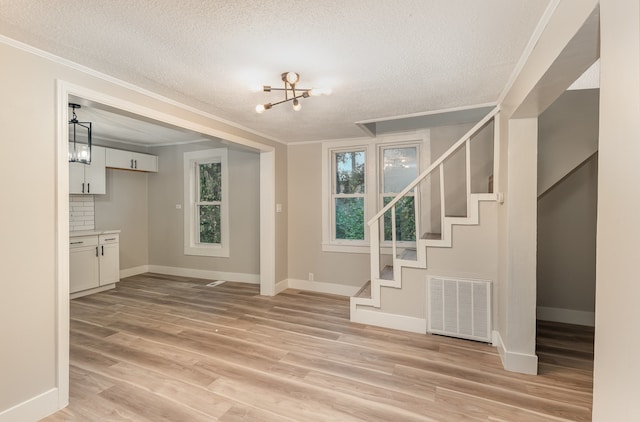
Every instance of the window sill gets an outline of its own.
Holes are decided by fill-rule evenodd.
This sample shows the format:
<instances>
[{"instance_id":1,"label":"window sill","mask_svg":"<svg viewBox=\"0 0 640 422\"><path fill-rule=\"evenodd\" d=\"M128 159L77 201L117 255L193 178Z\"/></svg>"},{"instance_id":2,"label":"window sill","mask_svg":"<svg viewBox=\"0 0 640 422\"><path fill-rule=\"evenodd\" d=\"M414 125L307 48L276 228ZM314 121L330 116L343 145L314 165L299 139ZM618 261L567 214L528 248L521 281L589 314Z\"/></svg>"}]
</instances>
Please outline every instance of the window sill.
<instances>
[{"instance_id":1,"label":"window sill","mask_svg":"<svg viewBox=\"0 0 640 422\"><path fill-rule=\"evenodd\" d=\"M184 247L184 255L195 256L200 256L221 257L228 258L230 255L228 247L216 246L194 246L190 247Z\"/></svg>"},{"instance_id":2,"label":"window sill","mask_svg":"<svg viewBox=\"0 0 640 422\"><path fill-rule=\"evenodd\" d=\"M325 252L351 253L368 254L370 253L370 244L362 244L354 245L331 243L322 243L322 251ZM392 248L383 246L381 249L381 253L387 255L392 254Z\"/></svg>"}]
</instances>

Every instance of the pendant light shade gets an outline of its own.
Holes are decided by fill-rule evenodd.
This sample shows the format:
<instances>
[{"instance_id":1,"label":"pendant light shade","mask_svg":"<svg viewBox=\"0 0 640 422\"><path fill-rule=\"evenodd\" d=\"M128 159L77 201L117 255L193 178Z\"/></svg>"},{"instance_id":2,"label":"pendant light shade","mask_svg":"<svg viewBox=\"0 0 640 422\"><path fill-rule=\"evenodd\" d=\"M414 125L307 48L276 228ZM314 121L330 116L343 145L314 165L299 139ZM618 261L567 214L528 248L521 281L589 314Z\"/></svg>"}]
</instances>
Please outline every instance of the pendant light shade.
<instances>
[{"instance_id":1,"label":"pendant light shade","mask_svg":"<svg viewBox=\"0 0 640 422\"><path fill-rule=\"evenodd\" d=\"M72 110L72 117L69 123L69 162L77 162L85 164L91 164L92 131L92 122L81 122L77 120L76 109L82 108L79 104L69 103L69 106Z\"/></svg>"}]
</instances>

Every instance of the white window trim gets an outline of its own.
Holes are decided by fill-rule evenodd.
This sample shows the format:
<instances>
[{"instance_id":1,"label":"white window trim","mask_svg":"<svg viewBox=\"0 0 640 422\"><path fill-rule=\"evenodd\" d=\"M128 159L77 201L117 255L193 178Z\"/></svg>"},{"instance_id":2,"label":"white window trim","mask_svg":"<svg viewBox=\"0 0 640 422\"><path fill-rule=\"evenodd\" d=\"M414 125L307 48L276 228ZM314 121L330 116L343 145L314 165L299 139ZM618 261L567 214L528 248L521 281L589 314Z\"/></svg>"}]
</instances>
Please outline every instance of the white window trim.
<instances>
[{"instance_id":1,"label":"white window trim","mask_svg":"<svg viewBox=\"0 0 640 422\"><path fill-rule=\"evenodd\" d=\"M351 139L336 141L326 141L322 143L322 252L369 253L369 231L368 220L379 210L380 184L378 170L380 159L380 150L382 146L388 146L408 144L419 144L419 156L420 172L427 168L430 162L430 129L408 132L396 135L383 136L372 139ZM332 197L332 154L337 151L350 151L357 149L364 150L366 154L365 175L365 240L334 240ZM384 254L391 254L391 247L383 244L380 251Z\"/></svg>"},{"instance_id":2,"label":"white window trim","mask_svg":"<svg viewBox=\"0 0 640 422\"><path fill-rule=\"evenodd\" d=\"M228 177L228 155L226 147L189 152L185 152L183 157L184 189L184 255L230 257L229 232L229 200ZM202 244L197 241L199 232L196 226L197 222L195 201L197 196L196 189L196 164L215 162L221 162L222 183L221 224L221 244Z\"/></svg>"}]
</instances>

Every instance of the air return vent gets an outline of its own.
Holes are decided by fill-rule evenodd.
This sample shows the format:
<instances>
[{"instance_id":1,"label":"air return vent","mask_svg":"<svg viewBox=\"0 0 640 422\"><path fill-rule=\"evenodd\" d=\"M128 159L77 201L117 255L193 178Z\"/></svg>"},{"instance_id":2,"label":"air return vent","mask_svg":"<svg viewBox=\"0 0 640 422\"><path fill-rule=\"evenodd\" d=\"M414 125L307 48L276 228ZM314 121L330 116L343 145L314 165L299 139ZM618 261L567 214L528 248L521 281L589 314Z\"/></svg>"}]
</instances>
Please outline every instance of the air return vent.
<instances>
[{"instance_id":1,"label":"air return vent","mask_svg":"<svg viewBox=\"0 0 640 422\"><path fill-rule=\"evenodd\" d=\"M491 342L491 282L482 280L446 278L447 277L428 276L428 326L427 331L431 333L487 342Z\"/></svg>"}]
</instances>

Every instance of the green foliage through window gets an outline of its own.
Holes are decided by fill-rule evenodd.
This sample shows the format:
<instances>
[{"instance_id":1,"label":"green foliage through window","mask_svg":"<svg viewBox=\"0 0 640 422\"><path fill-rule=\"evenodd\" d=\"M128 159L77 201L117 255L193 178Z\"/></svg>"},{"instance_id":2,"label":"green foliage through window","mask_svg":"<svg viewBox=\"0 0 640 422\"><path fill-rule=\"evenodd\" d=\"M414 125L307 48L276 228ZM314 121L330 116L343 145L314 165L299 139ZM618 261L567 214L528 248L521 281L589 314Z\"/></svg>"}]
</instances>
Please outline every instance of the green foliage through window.
<instances>
[{"instance_id":1,"label":"green foliage through window","mask_svg":"<svg viewBox=\"0 0 640 422\"><path fill-rule=\"evenodd\" d=\"M207 163L205 164L199 164L199 183L200 189L199 193L201 202L206 202L221 201L222 180L221 173L221 163Z\"/></svg>"},{"instance_id":2,"label":"green foliage through window","mask_svg":"<svg viewBox=\"0 0 640 422\"><path fill-rule=\"evenodd\" d=\"M222 172L221 163L202 163L198 165L199 198L198 205L199 231L199 243L216 244L221 243L221 208L220 201L222 201Z\"/></svg>"},{"instance_id":3,"label":"green foliage through window","mask_svg":"<svg viewBox=\"0 0 640 422\"><path fill-rule=\"evenodd\" d=\"M364 239L364 197L359 197L355 198L335 198L336 239L360 240Z\"/></svg>"},{"instance_id":4,"label":"green foliage through window","mask_svg":"<svg viewBox=\"0 0 640 422\"><path fill-rule=\"evenodd\" d=\"M415 224L415 217L414 196L404 196L396 205L396 241L416 241ZM392 241L392 216L391 209L384 214L384 241ZM385 207L393 198L393 197L384 197L384 203Z\"/></svg>"}]
</instances>

